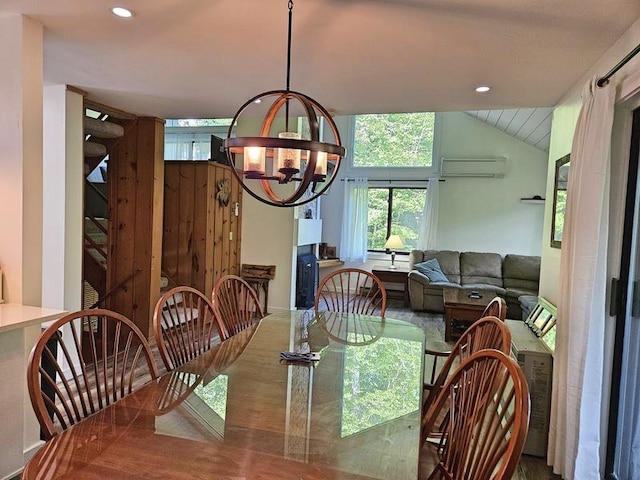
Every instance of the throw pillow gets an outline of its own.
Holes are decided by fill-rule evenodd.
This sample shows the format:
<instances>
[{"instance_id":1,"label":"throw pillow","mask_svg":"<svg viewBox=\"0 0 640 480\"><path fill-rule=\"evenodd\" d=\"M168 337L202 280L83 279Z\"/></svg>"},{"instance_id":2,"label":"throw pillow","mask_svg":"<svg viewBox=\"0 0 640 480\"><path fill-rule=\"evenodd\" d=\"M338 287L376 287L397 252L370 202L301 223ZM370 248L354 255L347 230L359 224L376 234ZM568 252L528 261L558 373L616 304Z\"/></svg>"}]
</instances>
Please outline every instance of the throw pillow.
<instances>
[{"instance_id":1,"label":"throw pillow","mask_svg":"<svg viewBox=\"0 0 640 480\"><path fill-rule=\"evenodd\" d=\"M432 259L421 263L419 263L414 265L414 268L424 275L428 277L431 282L450 282L446 276L443 272L436 257Z\"/></svg>"}]
</instances>

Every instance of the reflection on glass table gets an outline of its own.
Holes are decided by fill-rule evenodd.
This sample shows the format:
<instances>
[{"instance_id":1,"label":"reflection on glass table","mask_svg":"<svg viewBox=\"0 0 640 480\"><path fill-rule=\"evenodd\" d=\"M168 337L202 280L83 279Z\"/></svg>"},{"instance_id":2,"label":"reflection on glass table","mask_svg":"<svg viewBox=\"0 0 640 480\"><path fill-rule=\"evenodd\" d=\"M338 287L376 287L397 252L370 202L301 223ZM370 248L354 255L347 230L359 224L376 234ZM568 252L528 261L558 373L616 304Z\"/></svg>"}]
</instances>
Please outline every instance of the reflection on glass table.
<instances>
[{"instance_id":1,"label":"reflection on glass table","mask_svg":"<svg viewBox=\"0 0 640 480\"><path fill-rule=\"evenodd\" d=\"M424 351L422 342L405 340L396 338L382 338L374 344L358 347L346 347L344 361L342 422L341 429L341 438L418 411L421 401L420 390L422 370L422 360L419 354ZM363 369L370 373L362 376ZM376 366L369 364L375 362Z\"/></svg>"},{"instance_id":2,"label":"reflection on glass table","mask_svg":"<svg viewBox=\"0 0 640 480\"><path fill-rule=\"evenodd\" d=\"M424 338L422 329L405 322L377 317L346 318L349 324L381 331L378 339L366 345L348 345L333 338L318 326L318 318L307 312L286 312L265 317L252 331L241 332L197 358L54 438L29 462L23 478L121 478L125 474L139 478L152 477L161 471L166 478L181 475L186 478L252 478L258 471L263 479L299 478L311 479L416 479L418 474L422 361ZM309 351L318 347L322 349L321 360L305 365L280 362L281 351ZM346 340L355 334L351 329Z\"/></svg>"}]
</instances>

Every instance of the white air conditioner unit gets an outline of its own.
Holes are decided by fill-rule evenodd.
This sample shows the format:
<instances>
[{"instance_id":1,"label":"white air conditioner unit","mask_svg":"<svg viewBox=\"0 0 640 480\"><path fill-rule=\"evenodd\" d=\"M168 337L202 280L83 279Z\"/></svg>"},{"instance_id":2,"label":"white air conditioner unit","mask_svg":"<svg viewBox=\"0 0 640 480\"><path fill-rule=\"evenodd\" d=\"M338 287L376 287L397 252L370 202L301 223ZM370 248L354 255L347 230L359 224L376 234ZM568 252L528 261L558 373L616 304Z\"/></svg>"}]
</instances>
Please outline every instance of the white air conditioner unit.
<instances>
[{"instance_id":1,"label":"white air conditioner unit","mask_svg":"<svg viewBox=\"0 0 640 480\"><path fill-rule=\"evenodd\" d=\"M506 157L484 158L452 158L442 157L440 167L440 177L482 177L503 178L506 170Z\"/></svg>"}]
</instances>

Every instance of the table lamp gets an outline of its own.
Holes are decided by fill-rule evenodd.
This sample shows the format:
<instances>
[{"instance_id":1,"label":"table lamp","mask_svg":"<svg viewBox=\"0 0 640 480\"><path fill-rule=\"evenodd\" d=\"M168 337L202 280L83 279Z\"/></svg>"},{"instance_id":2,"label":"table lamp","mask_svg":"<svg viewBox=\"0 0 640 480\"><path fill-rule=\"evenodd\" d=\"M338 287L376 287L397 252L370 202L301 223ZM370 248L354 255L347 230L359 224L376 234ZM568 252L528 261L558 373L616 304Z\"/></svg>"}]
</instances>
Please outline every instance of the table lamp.
<instances>
[{"instance_id":1,"label":"table lamp","mask_svg":"<svg viewBox=\"0 0 640 480\"><path fill-rule=\"evenodd\" d=\"M391 251L391 262L390 269L397 269L394 263L396 254L395 250L400 249L405 247L403 241L399 235L392 234L388 238L384 246L384 248Z\"/></svg>"}]
</instances>

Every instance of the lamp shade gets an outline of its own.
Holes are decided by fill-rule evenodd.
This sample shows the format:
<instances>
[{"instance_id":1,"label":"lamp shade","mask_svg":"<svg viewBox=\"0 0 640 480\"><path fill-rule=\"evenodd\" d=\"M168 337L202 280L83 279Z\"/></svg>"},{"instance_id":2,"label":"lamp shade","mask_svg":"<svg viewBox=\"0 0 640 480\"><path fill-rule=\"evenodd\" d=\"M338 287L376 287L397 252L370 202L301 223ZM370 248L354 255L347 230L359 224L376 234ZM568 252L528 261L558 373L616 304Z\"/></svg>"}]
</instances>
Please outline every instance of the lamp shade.
<instances>
[{"instance_id":1,"label":"lamp shade","mask_svg":"<svg viewBox=\"0 0 640 480\"><path fill-rule=\"evenodd\" d=\"M391 234L388 238L384 246L385 249L394 250L404 248L404 244L403 241L399 235Z\"/></svg>"}]
</instances>

